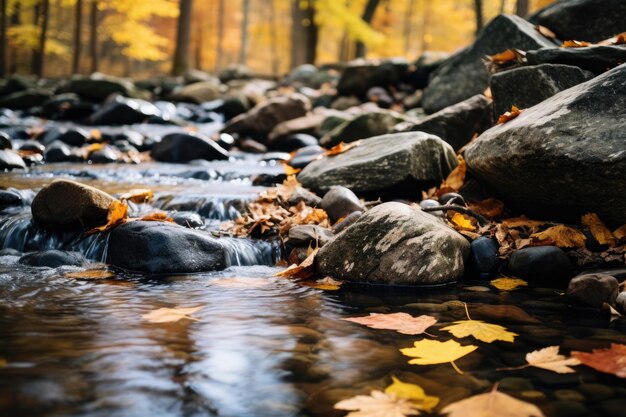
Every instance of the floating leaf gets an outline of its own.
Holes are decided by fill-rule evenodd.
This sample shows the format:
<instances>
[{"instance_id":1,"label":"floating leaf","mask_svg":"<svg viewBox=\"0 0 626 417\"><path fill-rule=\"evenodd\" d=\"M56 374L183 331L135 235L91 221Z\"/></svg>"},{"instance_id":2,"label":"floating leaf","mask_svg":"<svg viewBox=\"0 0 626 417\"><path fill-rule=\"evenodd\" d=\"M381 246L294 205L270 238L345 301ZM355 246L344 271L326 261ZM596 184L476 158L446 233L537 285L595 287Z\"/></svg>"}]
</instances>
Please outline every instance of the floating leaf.
<instances>
[{"instance_id":1,"label":"floating leaf","mask_svg":"<svg viewBox=\"0 0 626 417\"><path fill-rule=\"evenodd\" d=\"M414 317L409 314L400 312L401 313L382 314L376 313L372 313L368 316L352 318L344 318L343 320L361 324L376 329L394 330L402 334L413 335L423 334L426 330L437 322L437 319L431 316L425 315Z\"/></svg>"},{"instance_id":2,"label":"floating leaf","mask_svg":"<svg viewBox=\"0 0 626 417\"><path fill-rule=\"evenodd\" d=\"M307 258L298 265L294 264L290 266L286 269L275 274L273 276L282 277L301 277L304 275L311 275L310 270L314 262L315 257L319 249L320 248L315 248L307 257Z\"/></svg>"},{"instance_id":3,"label":"floating leaf","mask_svg":"<svg viewBox=\"0 0 626 417\"><path fill-rule=\"evenodd\" d=\"M393 383L384 390L385 394L393 394L397 397L409 400L419 409L430 413L437 406L440 401L438 397L425 395L426 394L423 388L417 385L404 382L393 376L392 377Z\"/></svg>"},{"instance_id":4,"label":"floating leaf","mask_svg":"<svg viewBox=\"0 0 626 417\"><path fill-rule=\"evenodd\" d=\"M128 211L128 206L124 203L118 200L114 200L109 206L108 210L107 219L107 224L89 230L86 234L92 234L98 232L102 232L110 229L124 222L127 217Z\"/></svg>"},{"instance_id":5,"label":"floating leaf","mask_svg":"<svg viewBox=\"0 0 626 417\"><path fill-rule=\"evenodd\" d=\"M360 145L362 141L358 139L358 141L351 142L347 144L343 142L341 142L337 145L334 146L328 150L322 155L326 157L337 155L345 152L355 147Z\"/></svg>"},{"instance_id":6,"label":"floating leaf","mask_svg":"<svg viewBox=\"0 0 626 417\"><path fill-rule=\"evenodd\" d=\"M459 212L455 212L450 220L452 223L455 229L465 230L472 231L477 230L472 221L472 218Z\"/></svg>"},{"instance_id":7,"label":"floating leaf","mask_svg":"<svg viewBox=\"0 0 626 417\"><path fill-rule=\"evenodd\" d=\"M125 201L130 201L137 204L144 203L148 203L152 201L154 196L152 191L148 189L133 189L125 193L120 196L120 200Z\"/></svg>"},{"instance_id":8,"label":"floating leaf","mask_svg":"<svg viewBox=\"0 0 626 417\"><path fill-rule=\"evenodd\" d=\"M608 245L609 247L613 247L616 245L617 241L615 237L608 228L602 221L597 214L593 213L589 213L582 216L581 221L582 225L587 226L589 230L599 244L604 245Z\"/></svg>"},{"instance_id":9,"label":"floating leaf","mask_svg":"<svg viewBox=\"0 0 626 417\"><path fill-rule=\"evenodd\" d=\"M182 319L199 320L191 315L204 307L192 307L190 308L161 308L154 310L141 316L149 322L154 323L165 323L176 322Z\"/></svg>"},{"instance_id":10,"label":"floating leaf","mask_svg":"<svg viewBox=\"0 0 626 417\"><path fill-rule=\"evenodd\" d=\"M521 286L528 286L528 283L522 279L506 277L501 277L503 278L498 278L491 281L490 284L500 290L504 291L508 291L513 290Z\"/></svg>"},{"instance_id":11,"label":"floating leaf","mask_svg":"<svg viewBox=\"0 0 626 417\"><path fill-rule=\"evenodd\" d=\"M566 248L578 247L580 248L584 247L586 238L584 234L578 230L568 226L562 225L558 225L549 228L541 232L535 233L530 236L532 241L541 241L547 244L552 243L559 247Z\"/></svg>"},{"instance_id":12,"label":"floating leaf","mask_svg":"<svg viewBox=\"0 0 626 417\"><path fill-rule=\"evenodd\" d=\"M450 417L544 417L544 415L538 407L532 404L517 399L494 389L491 392L470 397L448 405L442 409L441 413L446 414Z\"/></svg>"},{"instance_id":13,"label":"floating leaf","mask_svg":"<svg viewBox=\"0 0 626 417\"><path fill-rule=\"evenodd\" d=\"M471 345L463 346L453 340L449 340L445 342L436 341L436 340L423 339L414 343L414 347L400 349L401 353L407 356L416 358L409 360L408 364L426 365L446 363L450 363L459 374L464 374L456 365L454 361L476 350L479 346Z\"/></svg>"},{"instance_id":14,"label":"floating leaf","mask_svg":"<svg viewBox=\"0 0 626 417\"><path fill-rule=\"evenodd\" d=\"M517 107L513 105L510 111L506 112L502 115L500 115L497 121L497 124L503 124L517 117L521 114L523 110L521 110Z\"/></svg>"},{"instance_id":15,"label":"floating leaf","mask_svg":"<svg viewBox=\"0 0 626 417\"><path fill-rule=\"evenodd\" d=\"M229 278L222 278L211 282L211 284L223 287L240 289L257 288L265 286L271 282L269 280L262 278L247 278L231 277Z\"/></svg>"},{"instance_id":16,"label":"floating leaf","mask_svg":"<svg viewBox=\"0 0 626 417\"><path fill-rule=\"evenodd\" d=\"M529 365L543 369L549 370L560 374L569 373L573 373L576 371L569 366L579 365L581 362L575 358L569 358L559 354L559 346L550 346L545 348L531 352L526 355L526 359Z\"/></svg>"},{"instance_id":17,"label":"floating leaf","mask_svg":"<svg viewBox=\"0 0 626 417\"><path fill-rule=\"evenodd\" d=\"M331 291L335 291L340 289L343 282L336 280L331 277L326 277L321 279L312 281L303 281L299 282L299 284L313 288L322 290Z\"/></svg>"},{"instance_id":18,"label":"floating leaf","mask_svg":"<svg viewBox=\"0 0 626 417\"><path fill-rule=\"evenodd\" d=\"M334 405L334 409L352 411L345 416L348 417L404 417L408 415L417 415L421 413L413 403L406 399L397 397L396 395L374 390L369 396L364 395L360 395L341 401Z\"/></svg>"},{"instance_id":19,"label":"floating leaf","mask_svg":"<svg viewBox=\"0 0 626 417\"><path fill-rule=\"evenodd\" d=\"M478 320L472 320L469 316L467 309L467 305L465 305L468 320L464 320L456 321L451 325L441 329L449 332L456 337L461 338L472 336L477 339L487 343L491 343L497 340L514 343L514 338L517 334L510 332L502 326L488 323Z\"/></svg>"},{"instance_id":20,"label":"floating leaf","mask_svg":"<svg viewBox=\"0 0 626 417\"><path fill-rule=\"evenodd\" d=\"M561 47L566 48L576 48L587 47L592 46L592 44L588 42L584 41L570 40L566 40L568 41L564 41L561 45Z\"/></svg>"},{"instance_id":21,"label":"floating leaf","mask_svg":"<svg viewBox=\"0 0 626 417\"><path fill-rule=\"evenodd\" d=\"M99 279L107 279L115 276L114 272L104 269L93 269L91 270L80 271L74 272L69 272L65 274L65 278L66 277L77 279L86 279L90 280Z\"/></svg>"},{"instance_id":22,"label":"floating leaf","mask_svg":"<svg viewBox=\"0 0 626 417\"><path fill-rule=\"evenodd\" d=\"M575 351L571 353L574 358L578 359L581 363L598 371L612 374L622 378L626 378L626 345L612 343L610 348L604 349L594 349L591 353L587 352Z\"/></svg>"}]
</instances>

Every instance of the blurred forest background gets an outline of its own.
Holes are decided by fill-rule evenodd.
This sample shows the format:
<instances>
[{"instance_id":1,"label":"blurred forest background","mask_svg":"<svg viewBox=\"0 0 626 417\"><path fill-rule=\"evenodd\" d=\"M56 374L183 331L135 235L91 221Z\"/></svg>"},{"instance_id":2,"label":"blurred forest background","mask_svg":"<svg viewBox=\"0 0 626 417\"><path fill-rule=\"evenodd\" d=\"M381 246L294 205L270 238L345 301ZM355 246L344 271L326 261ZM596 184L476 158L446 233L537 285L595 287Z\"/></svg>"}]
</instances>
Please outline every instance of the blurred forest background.
<instances>
[{"instance_id":1,"label":"blurred forest background","mask_svg":"<svg viewBox=\"0 0 626 417\"><path fill-rule=\"evenodd\" d=\"M479 29L499 13L526 15L549 4L551 0L171 0L0 0L0 76L17 73L54 77L99 71L111 74L139 78L153 75L178 74L191 67L213 73L233 63L245 65L256 74L277 76L285 73L292 67L305 63L320 64L351 60L359 57L372 58L404 57L412 61L425 51L453 51L470 43Z\"/></svg>"}]
</instances>

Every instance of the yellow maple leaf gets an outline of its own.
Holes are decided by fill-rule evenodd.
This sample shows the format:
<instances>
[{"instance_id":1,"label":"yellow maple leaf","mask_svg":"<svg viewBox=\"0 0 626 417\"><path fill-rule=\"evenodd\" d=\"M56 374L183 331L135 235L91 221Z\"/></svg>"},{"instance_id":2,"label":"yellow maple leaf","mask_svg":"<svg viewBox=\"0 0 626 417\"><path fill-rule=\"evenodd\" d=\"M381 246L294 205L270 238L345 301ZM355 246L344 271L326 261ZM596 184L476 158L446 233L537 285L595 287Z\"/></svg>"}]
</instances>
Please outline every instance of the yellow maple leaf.
<instances>
[{"instance_id":1,"label":"yellow maple leaf","mask_svg":"<svg viewBox=\"0 0 626 417\"><path fill-rule=\"evenodd\" d=\"M587 213L581 217L581 221L582 225L587 226L589 230L599 244L604 245L608 245L609 247L613 247L616 245L617 241L615 237L608 228L602 221L597 214L593 213Z\"/></svg>"},{"instance_id":2,"label":"yellow maple leaf","mask_svg":"<svg viewBox=\"0 0 626 417\"><path fill-rule=\"evenodd\" d=\"M393 383L384 390L385 394L393 394L400 398L409 400L419 409L430 413L437 406L440 400L437 396L427 396L423 388L417 385L404 382L393 376L392 377Z\"/></svg>"},{"instance_id":3,"label":"yellow maple leaf","mask_svg":"<svg viewBox=\"0 0 626 417\"><path fill-rule=\"evenodd\" d=\"M504 291L508 291L512 290L521 286L527 286L528 284L527 282L519 278L501 277L491 281L490 284L500 290Z\"/></svg>"},{"instance_id":4,"label":"yellow maple leaf","mask_svg":"<svg viewBox=\"0 0 626 417\"><path fill-rule=\"evenodd\" d=\"M545 348L531 352L526 355L526 359L529 365L562 374L567 373L573 373L576 371L569 366L579 365L580 361L575 358L569 358L559 354L559 346L550 346Z\"/></svg>"},{"instance_id":5,"label":"yellow maple leaf","mask_svg":"<svg viewBox=\"0 0 626 417\"><path fill-rule=\"evenodd\" d=\"M451 221L456 228L463 230L473 231L477 229L472 222L471 218L461 213L455 212L451 219Z\"/></svg>"},{"instance_id":6,"label":"yellow maple leaf","mask_svg":"<svg viewBox=\"0 0 626 417\"><path fill-rule=\"evenodd\" d=\"M401 353L407 356L414 357L414 359L409 360L408 364L426 365L446 363L450 363L459 374L464 374L456 365L454 361L476 350L479 346L471 345L467 345L463 346L453 340L449 340L444 342L434 340L424 339L419 341L414 342L414 347L400 349Z\"/></svg>"},{"instance_id":7,"label":"yellow maple leaf","mask_svg":"<svg viewBox=\"0 0 626 417\"><path fill-rule=\"evenodd\" d=\"M445 414L449 417L545 417L540 409L533 404L518 400L512 396L499 392L494 389L490 392L473 396L448 405L442 409L441 413Z\"/></svg>"},{"instance_id":8,"label":"yellow maple leaf","mask_svg":"<svg viewBox=\"0 0 626 417\"><path fill-rule=\"evenodd\" d=\"M98 232L102 232L110 229L120 224L124 223L128 215L128 208L127 204L118 200L114 200L108 207L107 222L106 224L89 230L86 234L92 234Z\"/></svg>"},{"instance_id":9,"label":"yellow maple leaf","mask_svg":"<svg viewBox=\"0 0 626 417\"><path fill-rule=\"evenodd\" d=\"M514 342L514 338L517 334L510 332L502 326L483 322L483 321L471 319L467 310L467 305L465 305L468 320L455 321L452 325L445 327L441 329L449 332L456 337L461 338L471 336L483 342L490 343L497 340L509 342Z\"/></svg>"},{"instance_id":10,"label":"yellow maple leaf","mask_svg":"<svg viewBox=\"0 0 626 417\"><path fill-rule=\"evenodd\" d=\"M200 307L182 308L161 308L154 310L141 316L149 322L154 323L165 323L176 322L182 319L199 320L191 315L204 307Z\"/></svg>"}]
</instances>

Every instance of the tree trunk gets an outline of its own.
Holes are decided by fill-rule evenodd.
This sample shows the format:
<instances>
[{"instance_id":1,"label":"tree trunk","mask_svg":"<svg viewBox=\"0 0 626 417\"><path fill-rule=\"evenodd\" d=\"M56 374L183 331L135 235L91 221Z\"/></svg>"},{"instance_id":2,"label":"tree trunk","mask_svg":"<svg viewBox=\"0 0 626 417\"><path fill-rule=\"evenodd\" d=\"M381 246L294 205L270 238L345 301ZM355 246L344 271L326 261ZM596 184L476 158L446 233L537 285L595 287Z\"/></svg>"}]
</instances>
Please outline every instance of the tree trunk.
<instances>
[{"instance_id":1,"label":"tree trunk","mask_svg":"<svg viewBox=\"0 0 626 417\"><path fill-rule=\"evenodd\" d=\"M6 35L7 27L7 0L0 0L0 77L4 78L6 75L6 67L7 49L6 51L7 39Z\"/></svg>"},{"instance_id":2,"label":"tree trunk","mask_svg":"<svg viewBox=\"0 0 626 417\"><path fill-rule=\"evenodd\" d=\"M173 59L172 74L175 75L180 75L188 69L189 63L189 54L190 32L191 24L192 0L180 0L180 11L178 19L176 38L175 51Z\"/></svg>"},{"instance_id":3,"label":"tree trunk","mask_svg":"<svg viewBox=\"0 0 626 417\"><path fill-rule=\"evenodd\" d=\"M404 28L404 48L405 54L409 52L411 48L411 43L412 25L413 17L416 5L416 0L409 0L408 7L405 13Z\"/></svg>"},{"instance_id":4,"label":"tree trunk","mask_svg":"<svg viewBox=\"0 0 626 417\"><path fill-rule=\"evenodd\" d=\"M306 46L305 63L311 64L315 64L318 40L318 27L315 21L315 8L313 2L310 0L308 6L305 10L306 34Z\"/></svg>"},{"instance_id":5,"label":"tree trunk","mask_svg":"<svg viewBox=\"0 0 626 417\"><path fill-rule=\"evenodd\" d=\"M517 15L524 18L528 15L529 9L529 0L517 0L516 5L516 15Z\"/></svg>"},{"instance_id":6,"label":"tree trunk","mask_svg":"<svg viewBox=\"0 0 626 417\"><path fill-rule=\"evenodd\" d=\"M239 60L239 64L245 65L247 60L248 38L248 27L250 7L250 0L243 0L243 17L241 27L241 40Z\"/></svg>"},{"instance_id":7,"label":"tree trunk","mask_svg":"<svg viewBox=\"0 0 626 417\"><path fill-rule=\"evenodd\" d=\"M222 65L224 50L223 46L224 34L225 5L225 0L219 0L218 6L217 21L217 46L215 66L215 71L217 72L221 69Z\"/></svg>"},{"instance_id":8,"label":"tree trunk","mask_svg":"<svg viewBox=\"0 0 626 417\"><path fill-rule=\"evenodd\" d=\"M75 74L79 73L80 62L81 48L81 42L80 38L81 36L82 14L82 0L76 0L75 11L75 22L73 38L73 54L72 69L72 73Z\"/></svg>"},{"instance_id":9,"label":"tree trunk","mask_svg":"<svg viewBox=\"0 0 626 417\"><path fill-rule=\"evenodd\" d=\"M483 16L483 0L474 0L475 9L476 27L476 34L478 34L482 29L484 25Z\"/></svg>"},{"instance_id":10,"label":"tree trunk","mask_svg":"<svg viewBox=\"0 0 626 417\"><path fill-rule=\"evenodd\" d=\"M314 64L316 60L316 55L318 39L318 27L315 21L315 8L313 0L304 1L296 0L292 0L292 20L291 39L292 43L291 48L291 66L292 68L305 63L309 63Z\"/></svg>"},{"instance_id":11,"label":"tree trunk","mask_svg":"<svg viewBox=\"0 0 626 417\"><path fill-rule=\"evenodd\" d=\"M90 21L90 58L91 62L90 71L93 73L98 71L99 66L98 43L97 35L98 21L98 13L97 0L91 0Z\"/></svg>"},{"instance_id":12,"label":"tree trunk","mask_svg":"<svg viewBox=\"0 0 626 417\"><path fill-rule=\"evenodd\" d=\"M18 58L18 52L17 48L13 47L10 50L10 56L9 73L12 74L17 72L17 67L19 59ZM11 16L10 23L13 26L19 26L21 23L21 19L20 14L21 6L19 2L16 2L14 6L13 12Z\"/></svg>"},{"instance_id":13,"label":"tree trunk","mask_svg":"<svg viewBox=\"0 0 626 417\"><path fill-rule=\"evenodd\" d=\"M376 10L381 0L368 0L365 7L364 11L362 15L362 20L369 24L370 24L372 20ZM365 56L366 52L365 46L362 42L358 41L355 44L355 52L356 58L361 58Z\"/></svg>"},{"instance_id":14,"label":"tree trunk","mask_svg":"<svg viewBox=\"0 0 626 417\"><path fill-rule=\"evenodd\" d=\"M421 38L422 42L421 47L421 53L423 53L429 49L430 45L430 35L428 32L430 24L431 12L431 0L423 0L423 6L424 6L422 22L422 29Z\"/></svg>"},{"instance_id":15,"label":"tree trunk","mask_svg":"<svg viewBox=\"0 0 626 417\"><path fill-rule=\"evenodd\" d=\"M269 31L271 55L271 59L272 75L276 77L279 75L280 65L278 50L278 37L276 23L276 15L275 4L274 0L269 0L268 8L269 18L269 23L270 27Z\"/></svg>"},{"instance_id":16,"label":"tree trunk","mask_svg":"<svg viewBox=\"0 0 626 417\"><path fill-rule=\"evenodd\" d=\"M504 14L505 10L505 6L506 0L502 0L500 1L499 14Z\"/></svg>"},{"instance_id":17,"label":"tree trunk","mask_svg":"<svg viewBox=\"0 0 626 417\"><path fill-rule=\"evenodd\" d=\"M42 0L41 7L41 27L40 32L38 49L36 54L35 67L34 65L35 73L39 78L43 78L44 68L45 46L47 35L49 19L49 0Z\"/></svg>"}]
</instances>

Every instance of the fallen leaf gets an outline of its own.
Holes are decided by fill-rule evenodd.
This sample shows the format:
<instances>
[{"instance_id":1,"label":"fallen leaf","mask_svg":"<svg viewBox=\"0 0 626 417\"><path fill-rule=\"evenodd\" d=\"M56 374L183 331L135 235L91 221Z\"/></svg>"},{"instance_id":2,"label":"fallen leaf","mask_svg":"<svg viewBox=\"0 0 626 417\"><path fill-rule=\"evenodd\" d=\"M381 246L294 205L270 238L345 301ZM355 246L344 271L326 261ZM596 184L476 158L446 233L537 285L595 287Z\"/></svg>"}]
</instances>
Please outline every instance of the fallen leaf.
<instances>
[{"instance_id":1,"label":"fallen leaf","mask_svg":"<svg viewBox=\"0 0 626 417\"><path fill-rule=\"evenodd\" d=\"M182 319L199 320L191 315L204 307L192 307L190 308L160 308L149 312L141 316L147 321L153 323L165 323L176 322Z\"/></svg>"},{"instance_id":2,"label":"fallen leaf","mask_svg":"<svg viewBox=\"0 0 626 417\"><path fill-rule=\"evenodd\" d=\"M298 284L302 285L317 289L329 291L335 291L340 289L343 282L336 280L331 277L326 277L321 279L312 281L302 281Z\"/></svg>"},{"instance_id":3,"label":"fallen leaf","mask_svg":"<svg viewBox=\"0 0 626 417\"><path fill-rule=\"evenodd\" d=\"M437 322L437 319L431 316L425 315L414 317L409 314L400 312L401 313L382 314L376 313L372 313L368 316L351 318L344 318L343 320L361 324L376 329L394 330L402 334L413 335L423 334L426 330Z\"/></svg>"},{"instance_id":4,"label":"fallen leaf","mask_svg":"<svg viewBox=\"0 0 626 417\"><path fill-rule=\"evenodd\" d=\"M459 212L455 212L450 220L454 227L456 229L472 231L477 230L473 223L473 218Z\"/></svg>"},{"instance_id":5,"label":"fallen leaf","mask_svg":"<svg viewBox=\"0 0 626 417\"><path fill-rule=\"evenodd\" d=\"M88 234L92 234L98 232L102 232L110 229L124 222L127 217L128 213L128 205L118 200L114 200L109 206L108 210L107 219L108 220L106 224L102 226L96 227L85 233Z\"/></svg>"},{"instance_id":6,"label":"fallen leaf","mask_svg":"<svg viewBox=\"0 0 626 417\"><path fill-rule=\"evenodd\" d=\"M282 164L284 171L287 176L290 176L295 175L301 171L301 169L299 168L295 168L284 162Z\"/></svg>"},{"instance_id":7,"label":"fallen leaf","mask_svg":"<svg viewBox=\"0 0 626 417\"><path fill-rule=\"evenodd\" d=\"M541 25L536 25L535 28L537 31L545 37L552 39L556 39L556 34L552 31L546 27Z\"/></svg>"},{"instance_id":8,"label":"fallen leaf","mask_svg":"<svg viewBox=\"0 0 626 417\"><path fill-rule=\"evenodd\" d=\"M493 198L488 198L476 203L468 203L468 207L473 211L481 215L490 219L498 219L502 217L505 213L505 206L503 202L497 199Z\"/></svg>"},{"instance_id":9,"label":"fallen leaf","mask_svg":"<svg viewBox=\"0 0 626 417\"><path fill-rule=\"evenodd\" d=\"M526 355L526 360L530 366L532 366L552 371L560 374L569 373L573 373L576 371L569 366L579 365L581 362L575 358L569 358L559 354L559 346L550 346L545 348L531 352Z\"/></svg>"},{"instance_id":10,"label":"fallen leaf","mask_svg":"<svg viewBox=\"0 0 626 417\"><path fill-rule=\"evenodd\" d=\"M307 258L298 265L293 264L283 271L274 274L274 276L281 277L302 277L306 271L312 267L314 260L319 248L316 248L309 254Z\"/></svg>"},{"instance_id":11,"label":"fallen leaf","mask_svg":"<svg viewBox=\"0 0 626 417\"><path fill-rule=\"evenodd\" d=\"M122 201L130 201L137 204L144 203L148 203L152 202L154 196L152 191L148 189L133 189L123 194L118 198Z\"/></svg>"},{"instance_id":12,"label":"fallen leaf","mask_svg":"<svg viewBox=\"0 0 626 417\"><path fill-rule=\"evenodd\" d=\"M403 417L409 415L418 415L420 412L413 403L406 399L400 398L393 394L389 394L379 391L373 390L369 396L364 395L360 395L341 401L334 405L334 409L352 411L345 416L348 417Z\"/></svg>"},{"instance_id":13,"label":"fallen leaf","mask_svg":"<svg viewBox=\"0 0 626 417\"><path fill-rule=\"evenodd\" d=\"M612 233L615 238L619 241L626 240L626 223L615 230Z\"/></svg>"},{"instance_id":14,"label":"fallen leaf","mask_svg":"<svg viewBox=\"0 0 626 417\"><path fill-rule=\"evenodd\" d=\"M530 236L531 240L535 241L539 241L543 244L547 244L551 243L559 247L568 248L576 247L581 248L585 246L586 236L578 230L568 226L562 225L555 225L541 232L535 233Z\"/></svg>"},{"instance_id":15,"label":"fallen leaf","mask_svg":"<svg viewBox=\"0 0 626 417\"><path fill-rule=\"evenodd\" d=\"M408 364L426 365L446 363L450 363L459 374L464 374L456 365L454 361L476 350L479 346L471 345L467 345L463 346L454 340L449 340L445 342L436 341L436 340L423 339L414 343L414 347L400 349L401 353L407 356L416 358L409 360Z\"/></svg>"},{"instance_id":16,"label":"fallen leaf","mask_svg":"<svg viewBox=\"0 0 626 417\"><path fill-rule=\"evenodd\" d=\"M447 187L457 192L463 185L465 180L467 168L466 163L464 159L461 155L457 155L459 163L450 173L447 177L442 183L441 188Z\"/></svg>"},{"instance_id":17,"label":"fallen leaf","mask_svg":"<svg viewBox=\"0 0 626 417\"><path fill-rule=\"evenodd\" d=\"M594 349L591 353L587 352L575 351L571 353L572 357L578 359L581 363L598 371L612 374L622 378L626 378L626 345L612 343L610 348L604 349Z\"/></svg>"},{"instance_id":18,"label":"fallen leaf","mask_svg":"<svg viewBox=\"0 0 626 417\"><path fill-rule=\"evenodd\" d=\"M626 44L626 32L624 32L617 35L603 41L598 42L597 44L600 45L621 45Z\"/></svg>"},{"instance_id":19,"label":"fallen leaf","mask_svg":"<svg viewBox=\"0 0 626 417\"><path fill-rule=\"evenodd\" d=\"M594 237L599 244L603 245L607 245L610 247L614 247L617 243L616 238L598 216L597 214L593 213L587 213L581 217L581 224L588 227L590 232Z\"/></svg>"},{"instance_id":20,"label":"fallen leaf","mask_svg":"<svg viewBox=\"0 0 626 417\"><path fill-rule=\"evenodd\" d=\"M92 269L94 270L89 270L65 273L63 276L76 279L107 279L115 276L114 272L104 269Z\"/></svg>"},{"instance_id":21,"label":"fallen leaf","mask_svg":"<svg viewBox=\"0 0 626 417\"><path fill-rule=\"evenodd\" d=\"M513 105L510 111L503 114L499 116L499 117L496 124L503 124L519 116L523 111L524 110L521 110L517 107Z\"/></svg>"},{"instance_id":22,"label":"fallen leaf","mask_svg":"<svg viewBox=\"0 0 626 417\"><path fill-rule=\"evenodd\" d=\"M450 417L545 417L539 408L533 404L522 401L494 389L490 392L473 396L448 405L442 409L441 413L446 414Z\"/></svg>"},{"instance_id":23,"label":"fallen leaf","mask_svg":"<svg viewBox=\"0 0 626 417\"><path fill-rule=\"evenodd\" d=\"M341 142L337 145L334 146L328 150L323 154L324 157L333 156L343 153L355 147L360 145L362 141L360 140L356 140L358 141L351 142L347 144L343 142Z\"/></svg>"},{"instance_id":24,"label":"fallen leaf","mask_svg":"<svg viewBox=\"0 0 626 417\"><path fill-rule=\"evenodd\" d=\"M526 228L534 230L548 223L544 221L532 220L522 216L522 217L509 218L502 221L502 224L509 228Z\"/></svg>"},{"instance_id":25,"label":"fallen leaf","mask_svg":"<svg viewBox=\"0 0 626 417\"><path fill-rule=\"evenodd\" d=\"M491 281L490 284L500 290L505 291L510 291L521 286L528 286L528 283L522 279L506 277L501 277Z\"/></svg>"},{"instance_id":26,"label":"fallen leaf","mask_svg":"<svg viewBox=\"0 0 626 417\"><path fill-rule=\"evenodd\" d=\"M136 219L132 219L134 220L153 221L170 222L174 222L173 218L168 217L167 213L163 212L155 212L142 216L143 217Z\"/></svg>"},{"instance_id":27,"label":"fallen leaf","mask_svg":"<svg viewBox=\"0 0 626 417\"><path fill-rule=\"evenodd\" d=\"M425 395L426 394L423 388L417 385L404 382L393 376L392 377L393 383L384 390L385 394L393 394L397 397L411 401L415 406L416 408L430 413L437 406L440 401L438 397Z\"/></svg>"},{"instance_id":28,"label":"fallen leaf","mask_svg":"<svg viewBox=\"0 0 626 417\"><path fill-rule=\"evenodd\" d=\"M574 48L587 47L592 46L592 44L588 42L584 41L570 40L566 40L568 41L564 41L561 45L561 47L566 48Z\"/></svg>"},{"instance_id":29,"label":"fallen leaf","mask_svg":"<svg viewBox=\"0 0 626 417\"><path fill-rule=\"evenodd\" d=\"M518 55L515 50L511 49L508 49L500 53L493 55L489 57L492 62L499 64L507 62L515 61L518 59Z\"/></svg>"},{"instance_id":30,"label":"fallen leaf","mask_svg":"<svg viewBox=\"0 0 626 417\"><path fill-rule=\"evenodd\" d=\"M470 318L466 305L466 313L468 320L455 321L452 325L445 327L441 329L449 332L456 337L461 338L472 336L479 340L487 343L491 343L496 340L514 343L514 338L517 334L508 331L505 327L498 325L487 323L480 320L474 320Z\"/></svg>"}]
</instances>

